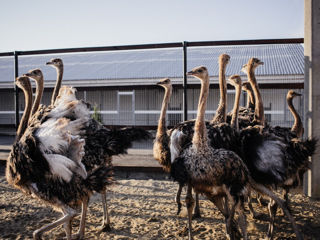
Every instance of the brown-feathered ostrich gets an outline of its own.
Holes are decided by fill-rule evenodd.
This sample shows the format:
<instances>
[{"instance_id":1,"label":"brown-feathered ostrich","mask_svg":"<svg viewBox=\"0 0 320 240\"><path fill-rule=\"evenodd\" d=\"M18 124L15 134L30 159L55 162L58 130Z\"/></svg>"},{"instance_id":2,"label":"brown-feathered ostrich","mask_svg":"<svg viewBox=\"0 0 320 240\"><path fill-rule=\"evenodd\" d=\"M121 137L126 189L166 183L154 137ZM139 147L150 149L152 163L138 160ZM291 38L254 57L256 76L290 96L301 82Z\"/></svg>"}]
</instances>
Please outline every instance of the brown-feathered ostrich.
<instances>
[{"instance_id":1,"label":"brown-feathered ostrich","mask_svg":"<svg viewBox=\"0 0 320 240\"><path fill-rule=\"evenodd\" d=\"M260 193L270 197L279 204L289 219L292 225L298 239L302 239L293 218L281 200L267 188L263 186L265 182L257 183L251 176L251 170L255 176L263 172L265 177L274 168L262 167L265 160L274 159L278 161L281 158L277 156L280 150L277 149L283 145L271 136L263 136L259 128L249 128L246 132L242 132L238 135L229 125L225 124L212 126L204 122L204 117L205 101L209 90L202 90L208 87L207 73L205 68L201 67L192 71L191 74L202 77L202 87L196 123L194 126L194 132L191 143L183 149L178 158L173 161L171 173L173 178L181 184L188 184L187 200L186 198L189 217L189 225L191 225L191 220L190 214L193 206L193 201L191 193L191 187L205 195L218 206L219 210L225 214L228 234L233 235L230 222L233 216L235 206L239 206L241 214L242 205L245 195L243 189L250 187ZM217 201L222 198L216 196L220 194L230 199L230 194L235 201L230 213ZM246 166L242 161L234 152L225 149L232 149L236 150L246 158ZM241 225L244 236L246 236L244 216L242 216ZM188 124L183 124L180 129L187 128L191 134L193 128ZM191 239L191 226L190 226L189 235ZM250 173L247 169L247 165L249 167ZM209 129L206 131L205 125ZM198 130L199 134L195 134ZM224 149L220 149L223 145Z\"/></svg>"},{"instance_id":2,"label":"brown-feathered ostrich","mask_svg":"<svg viewBox=\"0 0 320 240\"><path fill-rule=\"evenodd\" d=\"M248 81L242 83L242 90L244 90L246 92L247 96L246 105L245 109L247 109L253 112L254 112L255 108L255 100L253 91L251 85Z\"/></svg>"},{"instance_id":3,"label":"brown-feathered ostrich","mask_svg":"<svg viewBox=\"0 0 320 240\"><path fill-rule=\"evenodd\" d=\"M159 81L157 84L165 89L165 92L161 108L160 116L159 117L157 131L153 146L153 156L160 164L164 170L164 171L169 172L171 171L171 162L170 141L170 137L167 130L166 123L166 114L168 106L172 93L172 85L170 79L166 78ZM179 214L181 210L181 203L180 199L181 193L183 186L179 185L178 191L176 195L176 201L178 205L178 209L177 214ZM200 216L199 199L197 194L196 197L196 206L194 216L195 218ZM179 146L184 144L182 138Z\"/></svg>"},{"instance_id":4,"label":"brown-feathered ostrich","mask_svg":"<svg viewBox=\"0 0 320 240\"><path fill-rule=\"evenodd\" d=\"M33 232L33 239L41 239L41 235L55 227L63 224L67 235L67 239L71 239L71 227L70 222L77 212L77 207L88 200L93 191L97 191L110 182L110 169L106 167L101 167L88 175L81 161L82 154L84 150L84 140L78 136L70 134L69 128L80 129L84 126L86 119L73 122L65 118L56 119L42 124L40 122L34 123L31 127L27 125L31 111L32 97L31 93L32 91L30 82L28 77L20 77L16 79L16 83L24 92L26 100L26 107L17 132L17 137L7 160L6 173L7 182L27 194L39 199L48 204L57 210L63 212L63 217Z\"/></svg>"},{"instance_id":5,"label":"brown-feathered ostrich","mask_svg":"<svg viewBox=\"0 0 320 240\"><path fill-rule=\"evenodd\" d=\"M294 118L294 122L291 128L292 133L293 132L300 138L303 136L304 130L302 122L300 116L296 110L293 104L293 98L295 98L297 96L301 96L301 94L296 92L292 90L289 90L286 97L288 106L290 111L292 114Z\"/></svg>"},{"instance_id":6,"label":"brown-feathered ostrich","mask_svg":"<svg viewBox=\"0 0 320 240\"><path fill-rule=\"evenodd\" d=\"M265 126L265 120L263 102L259 89L258 83L257 83L255 75L255 69L259 66L264 64L263 62L256 58L250 58L247 64L244 65L242 69L243 72L247 73L248 77L248 80L251 85L254 95L255 102L254 121L253 119L254 124Z\"/></svg>"},{"instance_id":7,"label":"brown-feathered ostrich","mask_svg":"<svg viewBox=\"0 0 320 240\"><path fill-rule=\"evenodd\" d=\"M106 165L112 167L112 156L127 153L127 149L132 146L133 141L139 141L148 139L150 136L148 132L142 129L134 127L127 127L118 129L116 128L107 128L92 118L88 115L89 119L85 127L80 134L82 138L84 138L86 142L85 149L85 154L82 159L82 163L84 164L87 171L89 173L99 166L104 166ZM60 87L62 79L63 65L62 59L53 59L46 64L57 68L57 82L55 90L61 88L57 97L53 94L51 103L55 106L57 111L52 111L59 115L63 112L66 117L73 119L78 119L76 111L72 114L68 113L71 111L65 106L70 103L77 102L89 113L89 104L81 100L77 100L75 95L76 89L66 86ZM106 197L106 189L104 188L100 190L103 207L103 214L102 225L100 229L102 231L110 231L110 218L108 212ZM81 231L77 232L80 239L84 234L84 227L80 227Z\"/></svg>"},{"instance_id":8,"label":"brown-feathered ostrich","mask_svg":"<svg viewBox=\"0 0 320 240\"><path fill-rule=\"evenodd\" d=\"M213 118L211 122L211 124L217 124L226 122L226 118L227 100L227 87L225 74L226 70L226 67L230 60L230 56L226 54L221 54L218 61L219 65L219 82L220 98L219 102L218 107Z\"/></svg>"},{"instance_id":9,"label":"brown-feathered ostrich","mask_svg":"<svg viewBox=\"0 0 320 240\"><path fill-rule=\"evenodd\" d=\"M235 96L234 107L233 105L232 115L230 123L230 126L239 131L239 123L238 119L239 111L239 104L241 95L242 83L240 75L233 75L228 79L228 83L235 87L235 92L236 90Z\"/></svg>"},{"instance_id":10,"label":"brown-feathered ostrich","mask_svg":"<svg viewBox=\"0 0 320 240\"><path fill-rule=\"evenodd\" d=\"M258 58L250 58L248 63L243 66L241 70L247 74L248 78L248 82L243 83L243 88L247 93L247 107L240 107L239 112L239 128L241 129L245 128L249 126L261 125L263 122L262 126L266 126L268 125L265 119L264 114L263 103L261 95L255 76L255 69L259 66L264 64ZM227 122L230 123L232 114L232 112L227 114Z\"/></svg>"},{"instance_id":11,"label":"brown-feathered ostrich","mask_svg":"<svg viewBox=\"0 0 320 240\"><path fill-rule=\"evenodd\" d=\"M187 192L186 201L188 212L189 239L192 239L191 216L194 202L191 191L193 187L197 193L203 193L211 200L216 202L215 198L220 195L225 196L228 200L233 202L230 213L226 213L226 224L227 232L233 240L234 236L231 227L235 209L240 209L239 218L244 239L247 239L246 228L246 223L245 216L243 212L243 202L246 191L248 171L246 167L238 156L232 152L227 150L211 148L208 140L204 117L207 99L209 92L209 81L208 72L206 68L202 66L194 69L187 74L192 75L200 79L201 83L201 90L199 100L197 116L194 127L194 132L191 144L183 150L173 164L173 168L172 175L178 182L182 181L187 184ZM185 175L184 179L180 179L180 174Z\"/></svg>"},{"instance_id":12,"label":"brown-feathered ostrich","mask_svg":"<svg viewBox=\"0 0 320 240\"><path fill-rule=\"evenodd\" d=\"M170 79L166 78L159 81L157 84L165 89L165 92L162 104L161 109L160 115L158 123L156 135L153 146L153 157L159 162L162 167L166 172L170 172L171 168L171 163L170 150L169 146L170 138L167 132L166 121L166 114L168 106L172 93L172 85Z\"/></svg>"},{"instance_id":13,"label":"brown-feathered ostrich","mask_svg":"<svg viewBox=\"0 0 320 240\"><path fill-rule=\"evenodd\" d=\"M227 96L227 87L225 74L226 70L226 67L230 60L230 56L227 54L221 54L218 59L219 69L219 82L220 98L218 106L214 116L210 123L210 124L214 125L226 122ZM186 134L180 129L181 124L187 123L188 124L194 125L195 120L189 120L179 124L170 130L169 134L170 138L170 142L171 162L177 157L185 144L191 141L192 137L190 134ZM193 216L195 218L201 217L200 208L199 197L197 193L196 195L195 212ZM183 186L179 185L178 191L176 195L176 200L178 207L177 215L181 210L181 203L180 198ZM205 123L209 125L209 122Z\"/></svg>"},{"instance_id":14,"label":"brown-feathered ostrich","mask_svg":"<svg viewBox=\"0 0 320 240\"><path fill-rule=\"evenodd\" d=\"M60 91L63 75L64 67L62 59L58 58L54 58L45 64L48 65L49 65L55 68L56 68L57 74L57 78L56 82L52 96L51 101L51 105L54 105L55 100L59 93L59 89Z\"/></svg>"}]
</instances>

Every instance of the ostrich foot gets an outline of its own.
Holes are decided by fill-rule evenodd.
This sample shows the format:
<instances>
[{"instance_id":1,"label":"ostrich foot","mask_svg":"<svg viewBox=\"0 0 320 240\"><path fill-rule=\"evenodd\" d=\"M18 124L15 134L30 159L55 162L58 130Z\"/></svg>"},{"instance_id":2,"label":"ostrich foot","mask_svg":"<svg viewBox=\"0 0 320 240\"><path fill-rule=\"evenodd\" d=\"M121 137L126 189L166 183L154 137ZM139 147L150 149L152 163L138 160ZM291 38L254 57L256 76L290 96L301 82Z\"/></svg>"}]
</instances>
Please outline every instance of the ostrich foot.
<instances>
[{"instance_id":1,"label":"ostrich foot","mask_svg":"<svg viewBox=\"0 0 320 240\"><path fill-rule=\"evenodd\" d=\"M196 212L192 215L192 219L202 218L201 217L201 216L200 212Z\"/></svg>"},{"instance_id":2,"label":"ostrich foot","mask_svg":"<svg viewBox=\"0 0 320 240\"><path fill-rule=\"evenodd\" d=\"M72 235L71 239L74 240L84 240L85 238L83 233L82 235L79 231L78 233Z\"/></svg>"},{"instance_id":3,"label":"ostrich foot","mask_svg":"<svg viewBox=\"0 0 320 240\"><path fill-rule=\"evenodd\" d=\"M180 203L176 204L178 205L178 209L176 215L179 215L181 211L182 204Z\"/></svg>"},{"instance_id":4,"label":"ostrich foot","mask_svg":"<svg viewBox=\"0 0 320 240\"><path fill-rule=\"evenodd\" d=\"M110 232L112 229L110 225L111 224L104 224L98 228L98 231L101 232Z\"/></svg>"}]
</instances>

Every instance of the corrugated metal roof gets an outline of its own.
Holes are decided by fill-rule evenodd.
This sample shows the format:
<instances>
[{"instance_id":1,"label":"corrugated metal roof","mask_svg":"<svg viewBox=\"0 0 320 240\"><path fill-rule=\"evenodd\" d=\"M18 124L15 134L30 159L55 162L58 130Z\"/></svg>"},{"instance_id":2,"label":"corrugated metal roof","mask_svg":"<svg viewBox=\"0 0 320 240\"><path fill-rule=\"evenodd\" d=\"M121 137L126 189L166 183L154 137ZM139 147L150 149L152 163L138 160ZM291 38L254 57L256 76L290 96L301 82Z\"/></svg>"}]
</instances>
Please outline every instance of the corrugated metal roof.
<instances>
[{"instance_id":1,"label":"corrugated metal roof","mask_svg":"<svg viewBox=\"0 0 320 240\"><path fill-rule=\"evenodd\" d=\"M55 81L56 77L56 73L53 68L45 65L47 61L54 57L59 57L63 59L65 67L64 70L64 80L84 80L88 81L93 80L140 79L151 79L167 77L171 77L178 78L182 77L183 67L183 54L182 49L157 49L153 50L142 50L120 51L90 53L31 56L19 56L19 73L22 74L33 68L41 68L44 74L46 81ZM246 63L250 57L257 57L265 63L264 66L257 68L256 75L304 75L304 52L302 44L276 44L274 45L230 46L210 47L189 47L187 56L188 66L188 70L196 66L203 65L208 68L210 76L218 76L218 56L223 53L228 53L231 57L230 62L227 67L226 75L237 74L244 74L240 72L242 65ZM11 82L14 77L14 72L13 57L2 57L0 60L0 82Z\"/></svg>"}]
</instances>

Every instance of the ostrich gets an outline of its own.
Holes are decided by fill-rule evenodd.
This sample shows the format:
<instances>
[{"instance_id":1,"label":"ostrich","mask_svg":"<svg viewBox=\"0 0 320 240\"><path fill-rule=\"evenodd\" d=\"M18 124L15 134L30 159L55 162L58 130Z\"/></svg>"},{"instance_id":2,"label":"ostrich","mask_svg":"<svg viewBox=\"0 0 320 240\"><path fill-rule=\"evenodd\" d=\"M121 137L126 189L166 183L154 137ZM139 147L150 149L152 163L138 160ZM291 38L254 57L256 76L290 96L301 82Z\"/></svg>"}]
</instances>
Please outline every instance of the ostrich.
<instances>
[{"instance_id":1,"label":"ostrich","mask_svg":"<svg viewBox=\"0 0 320 240\"><path fill-rule=\"evenodd\" d=\"M227 230L228 234L232 235L230 222L233 217L235 206L240 207L240 225L245 238L246 234L244 217L241 213L243 200L245 196L243 188L249 189L250 187L259 193L271 197L283 210L289 219L292 225L298 239L302 239L294 220L288 210L280 199L268 189L261 184L252 179L251 175L246 166L239 157L232 151L213 147L216 139L211 136L221 131L225 136L228 132L223 132L223 127L209 127L208 135L206 131L204 119L205 102L208 92L205 90L208 85L208 75L205 68L201 67L193 70L191 74L202 78L202 87L196 123L192 142L180 154L172 164L172 168L171 173L174 179L181 184L188 184L188 188L186 201L188 210L189 222L189 238L191 238L191 222L190 211L193 206L193 201L191 193L191 187L194 187L195 190L204 194L217 205L219 209L226 216ZM216 196L217 193L230 199L230 194L235 201L229 214L227 208L224 209L218 201L220 198ZM257 128L251 128L251 136L255 132L261 138L260 130ZM260 147L260 152L256 150L256 154L264 156L262 152L265 146ZM231 138L227 136L223 137L219 136L218 137L228 142ZM226 130L232 131L232 128L224 124ZM200 134L195 134L198 129ZM243 133L240 137L244 138ZM239 153L243 152L240 148ZM256 141L253 138L251 140ZM207 149L204 151L201 149ZM222 190L220 187L224 187Z\"/></svg>"},{"instance_id":2,"label":"ostrich","mask_svg":"<svg viewBox=\"0 0 320 240\"><path fill-rule=\"evenodd\" d=\"M231 127L235 128L237 132L238 130L239 132L239 123L238 119L239 111L239 104L241 93L242 83L240 75L233 75L228 79L228 83L235 87L236 92L235 97L234 107L233 107L231 120L230 123Z\"/></svg>"},{"instance_id":3,"label":"ostrich","mask_svg":"<svg viewBox=\"0 0 320 240\"><path fill-rule=\"evenodd\" d=\"M62 79L63 75L64 67L62 59L58 58L54 58L45 64L47 65L54 66L52 67L56 68L57 74L57 78L56 83L52 96L51 101L51 105L54 105L55 100L58 95L59 91L61 87Z\"/></svg>"},{"instance_id":4,"label":"ostrich","mask_svg":"<svg viewBox=\"0 0 320 240\"><path fill-rule=\"evenodd\" d=\"M181 151L180 155L172 165L172 177L180 183L187 183L187 191L186 202L188 211L189 239L192 239L191 214L194 202L191 191L193 187L197 193L203 193L212 201L217 203L216 196L221 195L226 196L228 200L232 198L233 202L230 213L226 213L226 223L227 233L230 234L232 239L234 238L231 227L235 209L240 209L239 218L244 239L247 239L246 232L246 223L245 216L243 212L243 201L248 179L248 173L247 169L238 156L232 152L227 150L211 148L208 141L207 132L204 119L204 115L206 107L206 103L209 91L209 79L207 69L202 66L194 69L187 74L192 75L200 79L201 83L201 90L199 100L197 117L195 122L193 135L191 144ZM228 158L228 164L225 163Z\"/></svg>"},{"instance_id":5,"label":"ostrich","mask_svg":"<svg viewBox=\"0 0 320 240\"><path fill-rule=\"evenodd\" d=\"M254 111L255 109L255 100L253 91L250 83L247 81L248 82L243 82L242 85L242 90L244 90L247 94L247 104L245 109L247 109L251 111Z\"/></svg>"},{"instance_id":6,"label":"ostrich","mask_svg":"<svg viewBox=\"0 0 320 240\"><path fill-rule=\"evenodd\" d=\"M259 89L256 79L255 74L255 69L259 66L265 64L256 58L250 58L247 64L244 65L242 69L243 72L247 73L248 77L248 80L251 85L252 89L254 93L255 105L254 118L253 123L259 125L265 126L265 120L263 104L262 98Z\"/></svg>"},{"instance_id":7,"label":"ostrich","mask_svg":"<svg viewBox=\"0 0 320 240\"><path fill-rule=\"evenodd\" d=\"M230 56L226 54L221 54L218 61L219 63L219 81L220 97L219 104L215 114L211 122L211 124L217 124L221 123L226 122L226 118L227 98L227 87L225 77L226 67L230 60Z\"/></svg>"},{"instance_id":8,"label":"ostrich","mask_svg":"<svg viewBox=\"0 0 320 240\"><path fill-rule=\"evenodd\" d=\"M70 222L76 214L76 208L83 203L87 201L93 191L98 191L101 187L111 183L110 174L110 168L106 167L100 167L90 174L87 174L81 162L81 159L84 146L84 140L76 136L69 133L70 124L75 129L81 129L85 123L86 119L72 122L64 118L49 122L45 124L35 123L33 127L27 125L31 111L32 97L31 93L32 91L30 81L27 76L16 78L16 84L23 90L26 101L26 107L17 132L17 137L7 160L6 173L7 182L27 194L37 198L50 205L57 210L63 212L63 217L58 220L39 229L33 232L33 239L41 239L41 235L45 232L59 225L63 224L67 235L67 239L71 239L71 227Z\"/></svg>"},{"instance_id":9,"label":"ostrich","mask_svg":"<svg viewBox=\"0 0 320 240\"><path fill-rule=\"evenodd\" d=\"M247 93L247 105L244 107L239 107L238 122L239 120L239 128L242 129L247 127L254 124L252 124L252 123L254 119L254 112L255 106L254 95L251 86L249 82L243 82L242 85L242 90L246 91ZM231 122L232 114L233 113L232 111L227 114L227 122L229 123Z\"/></svg>"},{"instance_id":10,"label":"ostrich","mask_svg":"<svg viewBox=\"0 0 320 240\"><path fill-rule=\"evenodd\" d=\"M218 59L219 69L219 81L220 97L219 104L211 122L212 125L222 123L226 121L227 97L227 86L225 78L226 67L230 60L230 56L227 54L221 54ZM190 120L185 122L181 123L176 126L169 132L170 138L171 163L178 156L182 148L182 144L185 142L190 142L192 138L191 131L193 135L193 129L189 129L189 127L182 129L185 131L180 131L179 129L182 124L192 125L193 128L195 120ZM196 202L195 209L194 218L197 218L201 217L200 209L199 198L198 194L196 194ZM181 210L181 206L180 197L182 190L183 186L179 185L178 191L176 195L176 200L178 207L177 215ZM209 125L209 122L205 123Z\"/></svg>"},{"instance_id":11,"label":"ostrich","mask_svg":"<svg viewBox=\"0 0 320 240\"><path fill-rule=\"evenodd\" d=\"M127 127L119 129L113 128L112 130L105 127L100 123L90 117L86 126L80 135L86 140L85 150L85 154L82 159L82 161L88 173L92 171L98 166L102 166L106 165L112 167L112 156L127 153L127 149L132 146L132 141L138 141L150 139L149 133L145 130L134 127ZM57 109L57 114L65 112L65 104L73 101L80 102L83 108L88 110L89 104L83 101L78 101L75 95L76 89L65 86L60 87L62 79L63 67L63 60L58 58L59 59L53 59L46 64L56 68L57 72L57 82L51 102ZM108 208L106 198L106 189L102 189L100 192L103 206L103 211L102 224L100 228L101 231L111 231L110 222L110 217L108 213ZM79 228L83 230L78 232L78 237L81 238L84 234L84 228ZM69 116L69 118L79 118L76 116ZM56 94L57 89L60 89L58 96Z\"/></svg>"},{"instance_id":12,"label":"ostrich","mask_svg":"<svg viewBox=\"0 0 320 240\"><path fill-rule=\"evenodd\" d=\"M172 93L172 87L170 79L166 78L159 81L157 84L165 89L165 92L162 104L161 111L158 123L157 131L156 136L153 147L153 154L154 158L158 161L166 172L170 172L171 168L170 152L169 145L170 139L167 133L166 124L166 113L168 106Z\"/></svg>"},{"instance_id":13,"label":"ostrich","mask_svg":"<svg viewBox=\"0 0 320 240\"><path fill-rule=\"evenodd\" d=\"M301 119L299 115L294 107L293 102L293 98L297 96L301 96L301 94L296 92L292 90L289 90L286 97L288 106L290 111L292 114L294 118L294 123L291 129L292 133L293 131L300 139L303 135L304 131L303 125Z\"/></svg>"}]
</instances>

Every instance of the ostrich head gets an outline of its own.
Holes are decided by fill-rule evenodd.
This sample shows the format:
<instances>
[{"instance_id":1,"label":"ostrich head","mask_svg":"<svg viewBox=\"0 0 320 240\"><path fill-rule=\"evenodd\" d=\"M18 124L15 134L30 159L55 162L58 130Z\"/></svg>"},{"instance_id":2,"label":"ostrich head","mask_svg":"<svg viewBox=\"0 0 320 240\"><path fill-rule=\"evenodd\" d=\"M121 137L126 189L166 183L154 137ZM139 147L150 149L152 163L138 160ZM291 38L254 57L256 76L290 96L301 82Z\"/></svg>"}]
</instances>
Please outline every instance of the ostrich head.
<instances>
[{"instance_id":1,"label":"ostrich head","mask_svg":"<svg viewBox=\"0 0 320 240\"><path fill-rule=\"evenodd\" d=\"M252 89L251 84L247 81L245 82L243 82L242 85L242 90L247 91L252 91Z\"/></svg>"},{"instance_id":2,"label":"ostrich head","mask_svg":"<svg viewBox=\"0 0 320 240\"><path fill-rule=\"evenodd\" d=\"M166 79L162 79L156 84L166 89L170 89L172 86L171 82L169 78L164 78Z\"/></svg>"},{"instance_id":3,"label":"ostrich head","mask_svg":"<svg viewBox=\"0 0 320 240\"><path fill-rule=\"evenodd\" d=\"M203 66L198 66L200 67L196 67L192 69L192 70L187 73L187 75L190 75L195 77L201 80L202 81L204 81L208 79L208 72L207 68Z\"/></svg>"},{"instance_id":4,"label":"ostrich head","mask_svg":"<svg viewBox=\"0 0 320 240\"><path fill-rule=\"evenodd\" d=\"M27 71L29 72L25 74L22 76L26 76L31 78L38 82L39 81L42 79L43 79L43 75L41 70L39 69L34 69L29 71Z\"/></svg>"},{"instance_id":5,"label":"ostrich head","mask_svg":"<svg viewBox=\"0 0 320 240\"><path fill-rule=\"evenodd\" d=\"M258 66L263 65L264 65L264 62L261 61L257 58L250 58L248 62L248 63L243 65L241 71L247 74L249 69L254 71Z\"/></svg>"},{"instance_id":6,"label":"ostrich head","mask_svg":"<svg viewBox=\"0 0 320 240\"><path fill-rule=\"evenodd\" d=\"M49 65L56 68L60 68L63 67L63 63L62 59L58 58L55 58L51 59L48 63L47 61L46 65Z\"/></svg>"},{"instance_id":7,"label":"ostrich head","mask_svg":"<svg viewBox=\"0 0 320 240\"><path fill-rule=\"evenodd\" d=\"M229 84L235 87L237 86L241 86L242 84L241 78L240 75L233 75L229 77L228 82Z\"/></svg>"},{"instance_id":8,"label":"ostrich head","mask_svg":"<svg viewBox=\"0 0 320 240\"><path fill-rule=\"evenodd\" d=\"M22 89L26 89L31 88L30 81L28 77L26 76L19 76L21 77L17 77L15 81L15 83L18 87Z\"/></svg>"},{"instance_id":9,"label":"ostrich head","mask_svg":"<svg viewBox=\"0 0 320 240\"><path fill-rule=\"evenodd\" d=\"M290 97L292 99L297 96L302 96L302 94L298 93L293 90L289 90L287 96L288 100Z\"/></svg>"},{"instance_id":10,"label":"ostrich head","mask_svg":"<svg viewBox=\"0 0 320 240\"><path fill-rule=\"evenodd\" d=\"M228 64L230 60L230 56L227 54L221 54L219 57L219 58L218 62L221 63L223 63Z\"/></svg>"}]
</instances>

